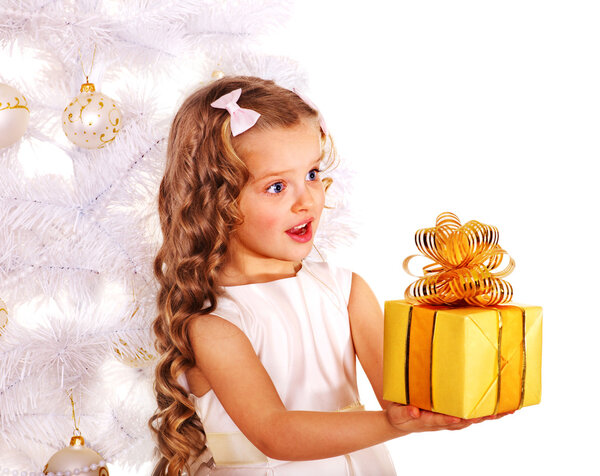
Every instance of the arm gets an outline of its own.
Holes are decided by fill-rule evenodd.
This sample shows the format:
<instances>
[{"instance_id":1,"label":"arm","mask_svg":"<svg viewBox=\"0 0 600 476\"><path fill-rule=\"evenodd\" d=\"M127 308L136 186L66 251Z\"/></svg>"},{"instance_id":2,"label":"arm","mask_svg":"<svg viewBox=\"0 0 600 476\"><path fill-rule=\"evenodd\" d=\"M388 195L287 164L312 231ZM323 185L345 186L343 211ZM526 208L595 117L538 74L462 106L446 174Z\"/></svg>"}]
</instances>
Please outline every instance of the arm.
<instances>
[{"instance_id":1,"label":"arm","mask_svg":"<svg viewBox=\"0 0 600 476\"><path fill-rule=\"evenodd\" d=\"M287 411L280 398L271 380L247 338L240 329L226 320L213 316L202 316L195 319L190 328L190 337L197 365L200 369L231 418L250 441L266 455L276 459L289 460L304 460L326 458L344 454L376 444L406 434L390 425L385 412L321 412Z\"/></svg>"},{"instance_id":2,"label":"arm","mask_svg":"<svg viewBox=\"0 0 600 476\"><path fill-rule=\"evenodd\" d=\"M194 352L195 362L229 415L241 431L258 449L271 458L283 460L311 460L337 456L368 447L411 432L458 428L466 425L464 420L428 412L420 412L414 407L391 404L389 411L349 412L326 412L288 411L283 404L270 378L244 333L232 323L219 317L209 315L195 318L190 326L189 335Z\"/></svg>"},{"instance_id":3,"label":"arm","mask_svg":"<svg viewBox=\"0 0 600 476\"><path fill-rule=\"evenodd\" d=\"M391 403L383 399L383 364L384 316L375 295L363 278L353 272L348 308L352 337L356 353L362 367L369 380L375 394L382 408L386 409Z\"/></svg>"}]
</instances>

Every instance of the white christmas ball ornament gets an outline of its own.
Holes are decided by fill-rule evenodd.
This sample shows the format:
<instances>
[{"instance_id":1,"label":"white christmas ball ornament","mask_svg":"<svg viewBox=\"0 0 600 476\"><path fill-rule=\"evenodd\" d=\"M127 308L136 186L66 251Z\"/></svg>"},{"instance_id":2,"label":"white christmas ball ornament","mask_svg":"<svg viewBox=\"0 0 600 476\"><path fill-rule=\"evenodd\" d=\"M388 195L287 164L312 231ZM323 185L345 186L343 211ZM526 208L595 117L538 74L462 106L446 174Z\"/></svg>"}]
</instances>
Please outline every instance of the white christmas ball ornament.
<instances>
[{"instance_id":1,"label":"white christmas ball ornament","mask_svg":"<svg viewBox=\"0 0 600 476\"><path fill-rule=\"evenodd\" d=\"M8 323L8 316L7 307L3 300L1 298L0 300L0 336L2 336L3 332L6 327Z\"/></svg>"},{"instance_id":2,"label":"white christmas ball ornament","mask_svg":"<svg viewBox=\"0 0 600 476\"><path fill-rule=\"evenodd\" d=\"M23 135L27 129L29 118L29 111L25 97L16 89L6 84L0 83L0 148L7 147L17 142Z\"/></svg>"},{"instance_id":3,"label":"white christmas ball ornament","mask_svg":"<svg viewBox=\"0 0 600 476\"><path fill-rule=\"evenodd\" d=\"M62 114L63 129L68 139L78 146L89 149L101 149L108 143L114 140L121 127L121 113L114 100L100 92L96 92L93 83L84 83L81 87L81 94L72 99Z\"/></svg>"},{"instance_id":4,"label":"white christmas ball ornament","mask_svg":"<svg viewBox=\"0 0 600 476\"><path fill-rule=\"evenodd\" d=\"M43 471L46 474L56 474L61 473L64 475L68 472L72 475L77 474L81 476L109 476L106 464L99 454L84 445L84 438L80 436L72 436L70 445L57 452L50 458Z\"/></svg>"}]
</instances>

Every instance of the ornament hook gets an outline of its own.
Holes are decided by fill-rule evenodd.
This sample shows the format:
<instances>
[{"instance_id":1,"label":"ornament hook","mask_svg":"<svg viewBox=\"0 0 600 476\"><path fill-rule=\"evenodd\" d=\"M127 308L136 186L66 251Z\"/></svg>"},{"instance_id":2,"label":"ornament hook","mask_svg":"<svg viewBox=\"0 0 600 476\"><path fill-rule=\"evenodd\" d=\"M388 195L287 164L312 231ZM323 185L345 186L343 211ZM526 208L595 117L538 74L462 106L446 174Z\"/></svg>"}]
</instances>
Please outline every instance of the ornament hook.
<instances>
[{"instance_id":1,"label":"ornament hook","mask_svg":"<svg viewBox=\"0 0 600 476\"><path fill-rule=\"evenodd\" d=\"M72 393L72 388L69 392L69 397L71 402L72 408L72 416L74 424L74 428L73 435L76 436L81 436L81 432L78 426L78 423L76 418L75 409L75 405Z\"/></svg>"},{"instance_id":2,"label":"ornament hook","mask_svg":"<svg viewBox=\"0 0 600 476\"><path fill-rule=\"evenodd\" d=\"M92 59L88 73L86 73L84 68L82 54L81 56L81 51L79 48L78 50L82 71L86 79L86 83L89 83L89 76L91 73L93 69L95 59L96 49L96 44L94 44L93 54L92 55Z\"/></svg>"}]
</instances>

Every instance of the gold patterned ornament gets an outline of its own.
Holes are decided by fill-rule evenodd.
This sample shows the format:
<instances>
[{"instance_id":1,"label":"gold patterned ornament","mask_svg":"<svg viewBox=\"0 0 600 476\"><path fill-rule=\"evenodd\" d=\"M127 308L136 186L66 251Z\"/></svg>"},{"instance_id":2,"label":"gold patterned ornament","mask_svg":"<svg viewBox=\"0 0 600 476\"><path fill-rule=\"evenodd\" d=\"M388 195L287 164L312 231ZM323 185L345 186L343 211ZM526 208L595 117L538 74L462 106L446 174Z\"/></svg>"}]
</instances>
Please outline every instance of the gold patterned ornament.
<instances>
[{"instance_id":1,"label":"gold patterned ornament","mask_svg":"<svg viewBox=\"0 0 600 476\"><path fill-rule=\"evenodd\" d=\"M26 98L16 89L6 84L0 83L0 148L4 148L12 145L18 141L25 133L29 122L30 111L29 111Z\"/></svg>"},{"instance_id":2,"label":"gold patterned ornament","mask_svg":"<svg viewBox=\"0 0 600 476\"><path fill-rule=\"evenodd\" d=\"M118 359L125 364L131 367L137 368L144 367L155 360L157 357L143 347L139 347L135 348L120 337L118 342L114 340L114 345L113 349ZM132 320L140 308L138 304L129 318ZM132 285L132 292L133 302L136 304L135 289Z\"/></svg>"},{"instance_id":3,"label":"gold patterned ornament","mask_svg":"<svg viewBox=\"0 0 600 476\"><path fill-rule=\"evenodd\" d=\"M144 367L155 360L156 356L141 346L134 350L125 340L119 338L119 344L120 348L115 344L113 349L118 359L125 364L131 367L137 368Z\"/></svg>"},{"instance_id":4,"label":"gold patterned ornament","mask_svg":"<svg viewBox=\"0 0 600 476\"><path fill-rule=\"evenodd\" d=\"M1 337L3 333L5 328L8 323L8 314L7 307L3 300L1 298L0 300L0 335Z\"/></svg>"},{"instance_id":5,"label":"gold patterned ornament","mask_svg":"<svg viewBox=\"0 0 600 476\"><path fill-rule=\"evenodd\" d=\"M121 128L122 115L114 100L100 92L96 92L94 84L87 82L81 85L81 93L70 101L62 115L62 122L63 130L70 141L79 146L88 149L101 149L114 140Z\"/></svg>"},{"instance_id":6,"label":"gold patterned ornament","mask_svg":"<svg viewBox=\"0 0 600 476\"><path fill-rule=\"evenodd\" d=\"M220 70L214 70L211 76L213 80L216 80L224 78L226 76L224 72Z\"/></svg>"},{"instance_id":7,"label":"gold patterned ornament","mask_svg":"<svg viewBox=\"0 0 600 476\"><path fill-rule=\"evenodd\" d=\"M85 442L83 436L76 435L71 438L70 445L62 449L57 452L50 458L43 471L43 475L53 476L71 474L69 475L92 476L109 476L109 474L106 463L98 453L85 446Z\"/></svg>"}]
</instances>

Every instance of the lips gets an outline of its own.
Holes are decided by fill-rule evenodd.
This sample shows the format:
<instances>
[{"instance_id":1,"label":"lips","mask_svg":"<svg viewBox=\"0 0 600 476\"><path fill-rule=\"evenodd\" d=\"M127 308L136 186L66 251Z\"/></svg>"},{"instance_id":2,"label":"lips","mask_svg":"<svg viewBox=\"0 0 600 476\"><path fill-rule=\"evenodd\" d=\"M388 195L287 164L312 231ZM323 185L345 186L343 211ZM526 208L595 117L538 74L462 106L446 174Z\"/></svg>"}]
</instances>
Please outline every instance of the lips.
<instances>
[{"instance_id":1,"label":"lips","mask_svg":"<svg viewBox=\"0 0 600 476\"><path fill-rule=\"evenodd\" d=\"M299 224L287 230L286 229L286 234L296 241L302 243L309 242L312 238L313 233L312 230L312 218Z\"/></svg>"}]
</instances>

